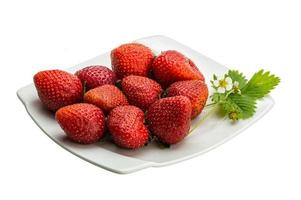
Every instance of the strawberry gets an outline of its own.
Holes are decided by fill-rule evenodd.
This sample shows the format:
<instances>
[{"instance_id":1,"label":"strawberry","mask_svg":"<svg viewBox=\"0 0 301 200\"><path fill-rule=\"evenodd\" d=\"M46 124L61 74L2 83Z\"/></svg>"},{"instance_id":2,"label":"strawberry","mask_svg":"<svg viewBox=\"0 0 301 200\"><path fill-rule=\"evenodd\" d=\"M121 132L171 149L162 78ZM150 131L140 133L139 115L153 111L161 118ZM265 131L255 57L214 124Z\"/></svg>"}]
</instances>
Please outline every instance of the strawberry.
<instances>
[{"instance_id":1,"label":"strawberry","mask_svg":"<svg viewBox=\"0 0 301 200\"><path fill-rule=\"evenodd\" d=\"M105 85L89 90L84 96L84 102L93 104L97 106L102 109L105 113L109 113L109 111L118 106L123 105L128 105L128 102L126 97L116 86L112 85Z\"/></svg>"},{"instance_id":2,"label":"strawberry","mask_svg":"<svg viewBox=\"0 0 301 200\"><path fill-rule=\"evenodd\" d=\"M140 108L144 111L146 111L151 104L158 100L162 91L161 87L158 83L153 80L146 77L138 76L134 75L130 75L122 79L122 84L121 82L122 89L126 96L127 96L128 100L131 105L134 105Z\"/></svg>"},{"instance_id":3,"label":"strawberry","mask_svg":"<svg viewBox=\"0 0 301 200\"><path fill-rule=\"evenodd\" d=\"M192 109L191 118L194 118L201 113L206 103L208 96L208 90L207 86L203 81L199 80L190 80L186 81L182 81L176 82L170 85L170 86L166 91L166 96L169 96L167 97L182 95L188 97L190 100Z\"/></svg>"},{"instance_id":4,"label":"strawberry","mask_svg":"<svg viewBox=\"0 0 301 200\"><path fill-rule=\"evenodd\" d=\"M152 66L153 74L155 78L164 88L168 87L171 83L178 81L187 80L203 80L204 82L204 77L193 62L180 53L174 50L167 50L169 51L162 52L159 56L154 59Z\"/></svg>"},{"instance_id":5,"label":"strawberry","mask_svg":"<svg viewBox=\"0 0 301 200\"><path fill-rule=\"evenodd\" d=\"M96 65L94 66L89 66L82 69L76 72L75 75L78 76L82 83L85 87L86 91L87 91L96 87L101 86L106 84L110 84L114 85L116 81L117 80L116 75L112 70L104 66Z\"/></svg>"},{"instance_id":6,"label":"strawberry","mask_svg":"<svg viewBox=\"0 0 301 200\"><path fill-rule=\"evenodd\" d=\"M90 144L96 142L103 137L104 133L105 125L105 120L104 115L101 109L93 105L84 103L78 103L61 108L56 112L55 117L57 121L66 134L72 141L83 144Z\"/></svg>"},{"instance_id":7,"label":"strawberry","mask_svg":"<svg viewBox=\"0 0 301 200\"><path fill-rule=\"evenodd\" d=\"M124 44L113 50L112 49L111 56L111 61L113 69L116 73L119 79L120 78L121 79L126 76L131 75L148 76L154 56L151 50L147 47L141 44L135 43L130 43L128 44Z\"/></svg>"},{"instance_id":8,"label":"strawberry","mask_svg":"<svg viewBox=\"0 0 301 200\"><path fill-rule=\"evenodd\" d=\"M108 116L107 125L112 137L113 141L119 146L124 148L135 149L139 148L145 145L148 141L148 130L144 124L144 114L142 110L137 107L128 105L129 106L120 106L113 109Z\"/></svg>"},{"instance_id":9,"label":"strawberry","mask_svg":"<svg viewBox=\"0 0 301 200\"><path fill-rule=\"evenodd\" d=\"M188 133L190 128L191 116L191 105L190 101L187 97L181 96L176 96L174 97L169 97L161 99L152 104L148 110L146 116L146 120L149 129L151 133L157 137L160 142L167 144L174 144L179 142L184 139L184 138Z\"/></svg>"},{"instance_id":10,"label":"strawberry","mask_svg":"<svg viewBox=\"0 0 301 200\"><path fill-rule=\"evenodd\" d=\"M64 71L60 70L48 70L42 71L34 75L34 83L39 97L44 106L49 110L54 111L64 106L76 103L82 101L83 88L80 79L74 75Z\"/></svg>"}]
</instances>

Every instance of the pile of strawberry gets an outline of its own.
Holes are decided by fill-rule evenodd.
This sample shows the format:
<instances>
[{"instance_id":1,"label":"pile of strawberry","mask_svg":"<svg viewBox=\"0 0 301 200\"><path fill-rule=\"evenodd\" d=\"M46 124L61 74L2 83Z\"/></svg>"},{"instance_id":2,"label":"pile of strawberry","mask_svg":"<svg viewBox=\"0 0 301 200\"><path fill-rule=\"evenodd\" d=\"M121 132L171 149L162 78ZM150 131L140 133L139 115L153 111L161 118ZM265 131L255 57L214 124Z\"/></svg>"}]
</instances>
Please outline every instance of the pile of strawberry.
<instances>
[{"instance_id":1,"label":"pile of strawberry","mask_svg":"<svg viewBox=\"0 0 301 200\"><path fill-rule=\"evenodd\" d=\"M55 118L66 134L72 141L82 144L90 144L99 141L105 134L109 134L115 144L124 148L134 149L139 148L147 144L150 138L155 138L161 143L170 145L180 142L189 132L191 120L202 112L208 97L208 89L204 81L204 77L192 61L177 51L171 50L165 51L156 57L149 48L141 44L131 43L122 45L112 50L111 55L112 70L103 66L89 66L77 71L74 75L61 70L49 70L38 72L34 77L34 82L39 97L45 108L55 113Z\"/></svg>"}]
</instances>

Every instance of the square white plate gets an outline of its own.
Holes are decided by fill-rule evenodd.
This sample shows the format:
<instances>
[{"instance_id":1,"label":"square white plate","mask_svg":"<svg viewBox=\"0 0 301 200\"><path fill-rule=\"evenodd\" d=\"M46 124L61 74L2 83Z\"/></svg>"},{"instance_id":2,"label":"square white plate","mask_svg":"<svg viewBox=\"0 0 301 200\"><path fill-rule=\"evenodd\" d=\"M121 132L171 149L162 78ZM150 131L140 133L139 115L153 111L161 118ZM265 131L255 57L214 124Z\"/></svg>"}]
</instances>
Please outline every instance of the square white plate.
<instances>
[{"instance_id":1,"label":"square white plate","mask_svg":"<svg viewBox=\"0 0 301 200\"><path fill-rule=\"evenodd\" d=\"M18 90L17 95L24 105L28 113L38 126L55 142L65 149L77 156L91 163L108 170L119 173L130 173L145 168L163 166L179 162L196 156L206 152L222 144L238 134L262 117L271 109L274 103L273 99L270 96L265 98L257 104L257 112L252 118L240 121L237 123L232 123L225 118L220 116L215 112L209 112L211 108L205 109L201 115L192 122L193 129L199 121L206 117L202 124L198 127L180 143L165 149L160 148L155 144L150 144L144 148L137 150L128 150L119 148L109 142L101 141L99 143L90 145L81 145L73 143L66 139L62 130L56 122L53 115L43 109L36 92L34 85L31 84ZM207 84L210 87L209 81L213 74L224 74L228 69L205 56L165 36L154 36L136 40L135 42L142 43L149 47L156 53L166 50L172 49L177 50L193 60L205 76ZM89 65L100 64L110 67L110 53L108 52L69 69L66 71L74 72L81 68Z\"/></svg>"}]
</instances>

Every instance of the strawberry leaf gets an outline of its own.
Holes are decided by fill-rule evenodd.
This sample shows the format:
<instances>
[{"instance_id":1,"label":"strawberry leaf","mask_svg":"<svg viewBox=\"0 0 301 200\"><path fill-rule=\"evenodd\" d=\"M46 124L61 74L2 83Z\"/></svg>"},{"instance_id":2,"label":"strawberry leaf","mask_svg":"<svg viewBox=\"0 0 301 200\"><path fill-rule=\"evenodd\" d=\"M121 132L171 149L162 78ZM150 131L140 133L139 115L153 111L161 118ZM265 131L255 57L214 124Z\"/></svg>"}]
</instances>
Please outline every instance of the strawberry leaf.
<instances>
[{"instance_id":1,"label":"strawberry leaf","mask_svg":"<svg viewBox=\"0 0 301 200\"><path fill-rule=\"evenodd\" d=\"M256 101L261 98L267 95L273 89L278 85L280 81L279 77L277 77L269 72L264 72L264 70L261 70L254 74L250 80L248 81L243 74L236 70L229 70L227 74L224 75L224 79L218 80L215 75L211 81L212 86L215 91L211 96L212 103L207 106L216 104L220 107L224 114L228 116L230 119L235 121L241 119L245 119L251 117L255 114L256 110ZM227 88L222 85L216 86L214 84L216 80L221 81L225 81L226 77L229 77L232 81L233 84L231 89L225 90L220 90L220 87Z\"/></svg>"},{"instance_id":2,"label":"strawberry leaf","mask_svg":"<svg viewBox=\"0 0 301 200\"><path fill-rule=\"evenodd\" d=\"M275 76L275 75L270 74L270 72L264 72L264 70L260 70L252 76L252 77L249 81L241 90L242 94L246 95L253 98L258 99L262 98L268 94L269 94L271 90L275 88L280 82L280 78Z\"/></svg>"}]
</instances>

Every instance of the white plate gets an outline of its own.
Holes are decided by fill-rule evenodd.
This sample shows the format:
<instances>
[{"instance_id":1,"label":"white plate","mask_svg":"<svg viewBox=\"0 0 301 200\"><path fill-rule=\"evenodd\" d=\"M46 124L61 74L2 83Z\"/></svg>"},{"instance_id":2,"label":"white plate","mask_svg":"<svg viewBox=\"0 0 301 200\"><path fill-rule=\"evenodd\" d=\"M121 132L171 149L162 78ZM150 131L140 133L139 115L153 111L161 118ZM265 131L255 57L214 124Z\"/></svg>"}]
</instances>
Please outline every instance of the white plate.
<instances>
[{"instance_id":1,"label":"white plate","mask_svg":"<svg viewBox=\"0 0 301 200\"><path fill-rule=\"evenodd\" d=\"M257 104L257 111L254 117L234 123L220 116L215 112L209 112L210 108L204 110L202 114L192 122L192 129L201 120L206 116L206 120L181 142L166 149L158 148L157 144L151 144L139 150L129 150L118 148L113 144L102 141L96 144L88 145L81 145L73 143L66 139L61 129L54 119L53 115L43 109L36 92L33 83L18 90L17 94L29 114L38 126L54 141L65 149L77 156L93 164L111 171L119 173L130 173L145 168L155 166L153 167L163 166L179 162L196 156L206 152L222 144L238 134L262 117L271 109L274 103L273 99L270 96L265 98ZM152 49L156 53L166 50L173 49L181 52L188 57L192 59L204 74L208 85L208 83L213 74L224 74L228 69L212 60L193 50L167 37L161 36L154 36L136 40L136 42L144 44ZM110 66L110 57L108 52L69 69L67 71L72 72L89 65L98 64Z\"/></svg>"}]
</instances>

